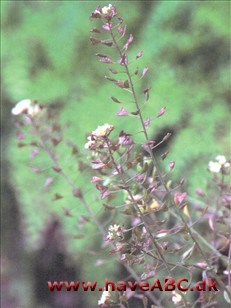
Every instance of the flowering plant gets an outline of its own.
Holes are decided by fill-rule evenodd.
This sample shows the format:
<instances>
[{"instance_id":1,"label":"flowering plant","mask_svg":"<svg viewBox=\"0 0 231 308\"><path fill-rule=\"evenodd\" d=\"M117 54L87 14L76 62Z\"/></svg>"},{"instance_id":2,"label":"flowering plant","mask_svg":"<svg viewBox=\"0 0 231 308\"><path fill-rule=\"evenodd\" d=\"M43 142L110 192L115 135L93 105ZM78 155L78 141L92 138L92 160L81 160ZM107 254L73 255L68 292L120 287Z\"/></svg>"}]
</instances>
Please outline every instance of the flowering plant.
<instances>
[{"instance_id":1,"label":"flowering plant","mask_svg":"<svg viewBox=\"0 0 231 308\"><path fill-rule=\"evenodd\" d=\"M25 100L18 103L12 110L13 115L22 117L17 123L18 127L24 127L27 123L31 124L32 132L38 140L32 144L36 156L40 150L45 151L51 161L53 170L61 176L71 188L73 195L81 201L91 219L95 224L102 236L103 243L137 281L148 280L159 275L176 279L180 275L188 278L190 288L197 279L214 279L219 283L220 292L204 292L194 297L191 292L174 291L164 297L157 293L131 294L121 291L116 298L112 296L110 291L104 291L98 303L101 307L109 307L117 304L125 308L133 298L141 299L145 307L165 307L174 305L180 307L192 307L199 303L230 303L231 279L226 277L230 274L230 263L231 255L230 240L228 232L230 201L229 187L227 179L230 169L230 162L222 155L218 155L215 162L209 162L209 172L214 175L213 182L218 196L214 207L210 205L205 192L198 190L198 200L189 197L184 188L184 179L174 185L169 178L175 166L175 161L168 162L168 171L163 173L155 150L172 136L168 132L158 144L150 137L148 131L155 119L164 116L167 109L163 106L155 117L143 117L144 105L149 101L150 89L146 87L140 99L134 83L147 76L148 67L141 68L132 66L143 56L143 51L138 51L131 61L128 55L134 39L133 33L126 36L127 28L122 17L118 15L116 8L112 4L102 7L98 6L89 19L98 23L90 32L95 36L89 37L93 46L98 45L113 50L109 53L95 53L100 62L108 65L109 75L105 76L107 80L129 94L133 103L130 111L128 104L122 104L118 98L111 96L112 102L122 106L115 115L119 117L132 117L139 122L140 129L127 132L121 130L118 134L113 124L106 124L99 126L89 134L84 148L88 156L88 165L83 167L83 171L87 170L91 176L91 181L102 201L102 206L113 215L108 223L102 224L87 203L81 189L75 186L63 169L59 162L57 151L57 146L63 139L61 128L52 122L50 112L36 102ZM137 133L142 134L143 142L140 148L135 139ZM161 154L161 159L165 162L169 152ZM211 234L202 234L205 227L211 230ZM19 139L23 139L23 133L19 130L18 135ZM56 193L55 199L63 197ZM72 149L78 151L72 144Z\"/></svg>"}]
</instances>

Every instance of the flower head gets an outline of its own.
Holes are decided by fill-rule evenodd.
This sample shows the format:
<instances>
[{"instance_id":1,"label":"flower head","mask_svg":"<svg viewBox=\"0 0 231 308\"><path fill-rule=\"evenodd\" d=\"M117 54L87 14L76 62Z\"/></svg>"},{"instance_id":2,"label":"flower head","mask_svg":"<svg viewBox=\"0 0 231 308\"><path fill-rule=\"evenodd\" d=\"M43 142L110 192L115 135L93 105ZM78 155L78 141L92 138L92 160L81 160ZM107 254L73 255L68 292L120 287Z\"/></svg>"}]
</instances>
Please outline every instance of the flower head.
<instances>
[{"instance_id":1,"label":"flower head","mask_svg":"<svg viewBox=\"0 0 231 308\"><path fill-rule=\"evenodd\" d=\"M33 102L29 99L24 99L16 104L12 111L11 111L13 115L19 115L23 113L25 113L30 116L32 117L36 115L41 111L41 107L37 104L31 103Z\"/></svg>"},{"instance_id":2,"label":"flower head","mask_svg":"<svg viewBox=\"0 0 231 308\"><path fill-rule=\"evenodd\" d=\"M114 231L117 232L120 228L120 226L116 224L112 225L111 225L108 230L110 231Z\"/></svg>"},{"instance_id":3,"label":"flower head","mask_svg":"<svg viewBox=\"0 0 231 308\"><path fill-rule=\"evenodd\" d=\"M218 155L216 158L217 162L221 165L224 165L226 163L226 159L225 156L221 155Z\"/></svg>"},{"instance_id":4,"label":"flower head","mask_svg":"<svg viewBox=\"0 0 231 308\"><path fill-rule=\"evenodd\" d=\"M98 304L99 306L107 304L111 296L111 295L109 291L104 290L101 296L100 300L98 300Z\"/></svg>"},{"instance_id":5,"label":"flower head","mask_svg":"<svg viewBox=\"0 0 231 308\"><path fill-rule=\"evenodd\" d=\"M175 304L177 304L181 302L182 298L182 296L176 292L174 291L171 293L173 294L172 298L172 302Z\"/></svg>"},{"instance_id":6,"label":"flower head","mask_svg":"<svg viewBox=\"0 0 231 308\"><path fill-rule=\"evenodd\" d=\"M102 9L102 13L105 15L110 13L111 11L112 6L110 3L108 6L104 6Z\"/></svg>"},{"instance_id":7,"label":"flower head","mask_svg":"<svg viewBox=\"0 0 231 308\"><path fill-rule=\"evenodd\" d=\"M108 230L109 230L107 237L106 235L106 240L111 241L119 237L120 239L122 236L121 226L116 224L109 226Z\"/></svg>"},{"instance_id":8,"label":"flower head","mask_svg":"<svg viewBox=\"0 0 231 308\"><path fill-rule=\"evenodd\" d=\"M91 20L95 18L99 18L104 17L108 20L109 20L113 19L111 18L117 15L117 12L115 7L111 4L107 5L109 6L105 6L101 8L100 6L97 7L95 11L91 13L90 20Z\"/></svg>"},{"instance_id":9,"label":"flower head","mask_svg":"<svg viewBox=\"0 0 231 308\"><path fill-rule=\"evenodd\" d=\"M209 165L209 171L212 173L219 173L223 167L224 168L226 169L230 167L230 163L228 162L227 161L225 156L223 155L217 155L215 163L214 161L210 161L208 165Z\"/></svg>"},{"instance_id":10,"label":"flower head","mask_svg":"<svg viewBox=\"0 0 231 308\"><path fill-rule=\"evenodd\" d=\"M105 124L101 126L97 126L99 127L91 133L92 136L97 138L98 137L104 137L108 136L113 129L114 129L113 125Z\"/></svg>"},{"instance_id":11,"label":"flower head","mask_svg":"<svg viewBox=\"0 0 231 308\"><path fill-rule=\"evenodd\" d=\"M210 161L209 164L209 171L212 173L219 173L221 168L221 165L217 162Z\"/></svg>"},{"instance_id":12,"label":"flower head","mask_svg":"<svg viewBox=\"0 0 231 308\"><path fill-rule=\"evenodd\" d=\"M87 140L88 138L88 140L86 144L84 145L85 149L92 149L94 147L95 143L95 141L91 139L91 136L88 136Z\"/></svg>"}]
</instances>

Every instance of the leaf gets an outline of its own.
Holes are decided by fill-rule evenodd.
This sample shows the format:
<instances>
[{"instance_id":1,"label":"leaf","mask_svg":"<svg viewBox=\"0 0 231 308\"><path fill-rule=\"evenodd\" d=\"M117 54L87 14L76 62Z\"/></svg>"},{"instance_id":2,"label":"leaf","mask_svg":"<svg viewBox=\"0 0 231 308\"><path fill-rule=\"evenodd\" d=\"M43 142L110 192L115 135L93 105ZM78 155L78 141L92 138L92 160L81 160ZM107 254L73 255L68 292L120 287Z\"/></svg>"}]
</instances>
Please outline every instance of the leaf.
<instances>
[{"instance_id":1,"label":"leaf","mask_svg":"<svg viewBox=\"0 0 231 308\"><path fill-rule=\"evenodd\" d=\"M96 56L104 58L105 57L109 57L107 55L99 53L96 53Z\"/></svg>"},{"instance_id":2,"label":"leaf","mask_svg":"<svg viewBox=\"0 0 231 308\"><path fill-rule=\"evenodd\" d=\"M120 103L118 104L122 103L116 98L112 96L111 99L116 103Z\"/></svg>"},{"instance_id":3,"label":"leaf","mask_svg":"<svg viewBox=\"0 0 231 308\"><path fill-rule=\"evenodd\" d=\"M106 209L111 210L115 209L115 207L105 203L103 203L103 205Z\"/></svg>"},{"instance_id":4,"label":"leaf","mask_svg":"<svg viewBox=\"0 0 231 308\"><path fill-rule=\"evenodd\" d=\"M100 30L95 27L94 28L90 30L90 32L95 33L100 33Z\"/></svg>"},{"instance_id":5,"label":"leaf","mask_svg":"<svg viewBox=\"0 0 231 308\"><path fill-rule=\"evenodd\" d=\"M93 37L90 37L90 40L93 46L101 42L101 40L97 38Z\"/></svg>"},{"instance_id":6,"label":"leaf","mask_svg":"<svg viewBox=\"0 0 231 308\"><path fill-rule=\"evenodd\" d=\"M193 246L182 255L182 261L184 261L190 258L190 256L191 258L195 250L196 245L194 242Z\"/></svg>"},{"instance_id":7,"label":"leaf","mask_svg":"<svg viewBox=\"0 0 231 308\"><path fill-rule=\"evenodd\" d=\"M118 71L114 69L110 68L109 69L108 67L109 71L111 71L111 73L116 74L118 74Z\"/></svg>"},{"instance_id":8,"label":"leaf","mask_svg":"<svg viewBox=\"0 0 231 308\"><path fill-rule=\"evenodd\" d=\"M124 87L127 88L129 88L129 86L130 88L129 83L127 79L124 83Z\"/></svg>"},{"instance_id":9,"label":"leaf","mask_svg":"<svg viewBox=\"0 0 231 308\"><path fill-rule=\"evenodd\" d=\"M52 199L52 201L55 201L63 198L63 196L57 193L56 193Z\"/></svg>"}]
</instances>

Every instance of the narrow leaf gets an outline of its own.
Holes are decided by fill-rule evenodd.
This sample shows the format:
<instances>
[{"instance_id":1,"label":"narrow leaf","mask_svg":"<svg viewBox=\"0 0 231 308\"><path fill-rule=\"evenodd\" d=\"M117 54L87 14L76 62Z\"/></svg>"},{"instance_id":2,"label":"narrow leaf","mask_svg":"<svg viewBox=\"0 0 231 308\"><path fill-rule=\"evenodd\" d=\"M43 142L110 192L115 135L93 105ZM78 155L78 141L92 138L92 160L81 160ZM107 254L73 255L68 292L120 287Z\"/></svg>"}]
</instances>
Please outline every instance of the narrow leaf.
<instances>
[{"instance_id":1,"label":"narrow leaf","mask_svg":"<svg viewBox=\"0 0 231 308\"><path fill-rule=\"evenodd\" d=\"M118 99L112 96L111 99L116 103L121 103Z\"/></svg>"}]
</instances>

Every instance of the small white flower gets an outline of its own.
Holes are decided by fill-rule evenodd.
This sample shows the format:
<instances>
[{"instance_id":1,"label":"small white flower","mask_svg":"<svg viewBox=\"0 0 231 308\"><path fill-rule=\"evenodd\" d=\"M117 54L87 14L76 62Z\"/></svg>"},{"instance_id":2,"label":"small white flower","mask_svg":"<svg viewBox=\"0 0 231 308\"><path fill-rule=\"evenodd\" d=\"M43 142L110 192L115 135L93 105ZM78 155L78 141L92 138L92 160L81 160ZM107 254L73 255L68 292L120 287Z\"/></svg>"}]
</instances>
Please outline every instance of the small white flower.
<instances>
[{"instance_id":1,"label":"small white flower","mask_svg":"<svg viewBox=\"0 0 231 308\"><path fill-rule=\"evenodd\" d=\"M25 99L17 103L15 107L11 111L13 115L19 115L25 112L32 117L39 113L41 110L40 106L37 104L32 104L32 101L29 99Z\"/></svg>"},{"instance_id":2,"label":"small white flower","mask_svg":"<svg viewBox=\"0 0 231 308\"><path fill-rule=\"evenodd\" d=\"M219 173L221 168L221 165L217 162L210 161L209 164L209 169L211 173Z\"/></svg>"},{"instance_id":3,"label":"small white flower","mask_svg":"<svg viewBox=\"0 0 231 308\"><path fill-rule=\"evenodd\" d=\"M108 232L108 234L106 238L106 239L110 241L114 239L114 234L112 232Z\"/></svg>"},{"instance_id":4,"label":"small white flower","mask_svg":"<svg viewBox=\"0 0 231 308\"><path fill-rule=\"evenodd\" d=\"M104 290L101 296L100 300L98 300L98 304L99 306L102 305L106 304L110 298L111 296L109 291Z\"/></svg>"},{"instance_id":5,"label":"small white flower","mask_svg":"<svg viewBox=\"0 0 231 308\"><path fill-rule=\"evenodd\" d=\"M108 230L112 232L114 231L117 232L120 228L120 226L115 224L113 226L111 225Z\"/></svg>"},{"instance_id":6,"label":"small white flower","mask_svg":"<svg viewBox=\"0 0 231 308\"><path fill-rule=\"evenodd\" d=\"M92 140L91 139L90 135L87 139L89 140L87 142L84 146L85 149L90 149L92 145L94 145L95 142Z\"/></svg>"},{"instance_id":7,"label":"small white flower","mask_svg":"<svg viewBox=\"0 0 231 308\"><path fill-rule=\"evenodd\" d=\"M26 111L31 107L31 103L32 103L30 99L25 99L17 103L15 107L13 108L11 112L12 112L13 115L18 115L25 111Z\"/></svg>"},{"instance_id":8,"label":"small white flower","mask_svg":"<svg viewBox=\"0 0 231 308\"><path fill-rule=\"evenodd\" d=\"M181 295L177 293L174 291L171 293L173 294L172 298L172 302L175 304L176 304L180 303L182 299Z\"/></svg>"},{"instance_id":9,"label":"small white flower","mask_svg":"<svg viewBox=\"0 0 231 308\"><path fill-rule=\"evenodd\" d=\"M224 168L229 168L230 167L230 163L228 162L227 161L224 165Z\"/></svg>"},{"instance_id":10,"label":"small white flower","mask_svg":"<svg viewBox=\"0 0 231 308\"><path fill-rule=\"evenodd\" d=\"M225 156L221 155L218 155L216 158L217 162L221 165L224 165L226 163L226 159Z\"/></svg>"},{"instance_id":11,"label":"small white flower","mask_svg":"<svg viewBox=\"0 0 231 308\"><path fill-rule=\"evenodd\" d=\"M101 14L101 12L100 11L96 9L94 12L96 14Z\"/></svg>"},{"instance_id":12,"label":"small white flower","mask_svg":"<svg viewBox=\"0 0 231 308\"><path fill-rule=\"evenodd\" d=\"M95 137L104 137L110 134L110 132L114 129L113 125L105 124L101 126L97 126L99 127L94 131L92 131L92 135Z\"/></svg>"},{"instance_id":13,"label":"small white flower","mask_svg":"<svg viewBox=\"0 0 231 308\"><path fill-rule=\"evenodd\" d=\"M41 112L41 109L39 105L37 104L30 106L30 108L28 108L27 112L31 117L32 115L32 117L36 115L40 112Z\"/></svg>"},{"instance_id":14,"label":"small white flower","mask_svg":"<svg viewBox=\"0 0 231 308\"><path fill-rule=\"evenodd\" d=\"M110 3L108 6L104 6L102 9L102 13L105 15L110 13L112 6Z\"/></svg>"}]
</instances>

